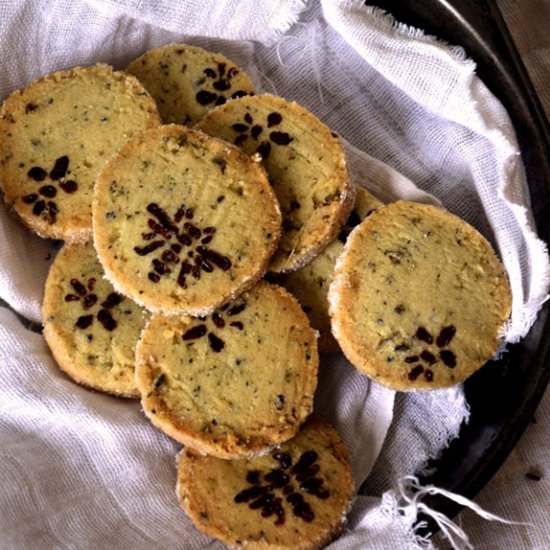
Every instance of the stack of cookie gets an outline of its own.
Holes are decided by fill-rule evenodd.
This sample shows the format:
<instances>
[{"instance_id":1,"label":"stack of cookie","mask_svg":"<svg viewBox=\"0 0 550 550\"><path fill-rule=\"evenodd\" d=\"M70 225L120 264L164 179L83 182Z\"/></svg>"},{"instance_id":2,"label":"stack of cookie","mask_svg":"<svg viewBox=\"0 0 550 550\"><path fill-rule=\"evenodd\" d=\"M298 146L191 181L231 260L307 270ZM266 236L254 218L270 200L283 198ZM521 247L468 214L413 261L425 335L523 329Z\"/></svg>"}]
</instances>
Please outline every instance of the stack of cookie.
<instances>
[{"instance_id":1,"label":"stack of cookie","mask_svg":"<svg viewBox=\"0 0 550 550\"><path fill-rule=\"evenodd\" d=\"M35 82L5 99L0 116L0 177L6 202L25 225L41 236L66 242L54 261L47 280L43 305L44 335L59 366L77 383L115 395L140 398L144 411L154 425L186 446L179 459L178 492L183 506L201 529L229 543L319 548L339 532L353 493L349 455L335 431L319 418L311 415L318 371L317 335L295 297L282 287L263 280L265 272L294 270L316 256L337 234L354 201L338 139L308 112L279 98L253 95L251 80L226 57L179 44L145 54L122 73L102 65L59 72ZM237 144L255 143L256 154L189 126L203 119L208 109L243 102ZM230 115L220 111L219 126ZM213 471L220 479L212 486Z\"/></svg>"},{"instance_id":2,"label":"stack of cookie","mask_svg":"<svg viewBox=\"0 0 550 550\"><path fill-rule=\"evenodd\" d=\"M360 371L386 385L403 391L449 386L469 376L494 354L512 301L505 273L488 242L465 222L437 208L403 202L386 206L350 182L339 138L303 107L272 95L256 95L249 77L225 57L180 43L147 52L121 73L103 65L58 72L8 96L0 112L0 184L14 213L36 234L66 241L50 269L43 304L44 335L59 366L76 382L115 395L140 398L145 414L157 428L186 446L179 458L177 491L182 505L199 529L231 545L259 548L320 548L339 532L352 497L352 477L348 453L334 430L312 412L319 360L317 338L321 352L341 350Z\"/></svg>"},{"instance_id":3,"label":"stack of cookie","mask_svg":"<svg viewBox=\"0 0 550 550\"><path fill-rule=\"evenodd\" d=\"M65 246L54 262L47 281L43 309L44 334L60 367L79 383L118 395L139 397L134 378L134 347L147 318L141 307L116 292L105 279L92 242L92 202L96 177L111 157L132 135L159 126L160 119L155 102L136 79L103 65L72 69L52 74L9 96L0 109L0 180L6 202L23 223L40 236L64 240Z\"/></svg>"}]
</instances>

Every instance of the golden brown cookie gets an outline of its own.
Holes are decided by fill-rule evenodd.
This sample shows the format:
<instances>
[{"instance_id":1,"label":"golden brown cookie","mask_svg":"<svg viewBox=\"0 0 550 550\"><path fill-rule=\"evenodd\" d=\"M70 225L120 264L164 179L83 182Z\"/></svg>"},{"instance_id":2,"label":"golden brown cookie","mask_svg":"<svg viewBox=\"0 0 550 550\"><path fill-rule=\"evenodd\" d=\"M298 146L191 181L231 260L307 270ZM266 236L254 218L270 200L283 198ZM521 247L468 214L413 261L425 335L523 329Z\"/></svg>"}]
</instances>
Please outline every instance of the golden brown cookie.
<instances>
[{"instance_id":1,"label":"golden brown cookie","mask_svg":"<svg viewBox=\"0 0 550 550\"><path fill-rule=\"evenodd\" d=\"M314 329L318 330L320 335L318 343L320 352L331 353L338 351L339 347L331 332L331 323L328 308L328 290L333 278L336 261L343 248L347 236L352 229L375 210L383 206L382 202L377 199L362 187L357 186L357 193L355 205L344 227L340 232L337 239L324 248L319 255L303 267L293 272L282 274L280 283L297 297L303 309L307 314Z\"/></svg>"},{"instance_id":2,"label":"golden brown cookie","mask_svg":"<svg viewBox=\"0 0 550 550\"><path fill-rule=\"evenodd\" d=\"M254 92L254 87L248 75L223 55L205 50L199 47L182 44L171 44L148 51L130 63L126 71L139 79L156 101L164 123L177 123L191 126L200 120L210 108L223 104L229 99L241 97Z\"/></svg>"},{"instance_id":3,"label":"golden brown cookie","mask_svg":"<svg viewBox=\"0 0 550 550\"><path fill-rule=\"evenodd\" d=\"M283 231L280 243L269 268L273 272L286 272L295 270L312 260L338 233L353 207L356 188L349 181L345 158L339 138L313 115L301 106L270 94L237 99L210 111L196 127L211 135L224 139L239 146L248 154L259 153L263 159L270 181L281 205L283 217Z\"/></svg>"},{"instance_id":4,"label":"golden brown cookie","mask_svg":"<svg viewBox=\"0 0 550 550\"><path fill-rule=\"evenodd\" d=\"M197 319L186 316L154 315L144 331L136 352L136 377L144 412L157 427L175 439L198 451L223 458L236 458L258 454L292 437L311 411L317 380L318 358L315 335L298 303L289 293L280 287L261 281L250 290L205 318Z\"/></svg>"},{"instance_id":5,"label":"golden brown cookie","mask_svg":"<svg viewBox=\"0 0 550 550\"><path fill-rule=\"evenodd\" d=\"M13 93L5 100L0 109L0 184L6 202L32 231L43 237L62 239L69 243L92 240L91 204L95 179L104 165L118 148L135 132L158 126L160 121L155 103L135 77L124 74L104 65L70 69L51 74Z\"/></svg>"},{"instance_id":6,"label":"golden brown cookie","mask_svg":"<svg viewBox=\"0 0 550 550\"><path fill-rule=\"evenodd\" d=\"M99 257L109 278L117 289L151 310L204 316L250 287L262 276L275 249L280 235L281 217L279 207L261 165L230 144L182 126L168 125L142 133L127 143L107 165L97 180L93 212L95 242Z\"/></svg>"},{"instance_id":7,"label":"golden brown cookie","mask_svg":"<svg viewBox=\"0 0 550 550\"><path fill-rule=\"evenodd\" d=\"M499 344L501 331L511 310L511 292L505 271L487 240L463 220L437 207L402 201L384 207L370 216L351 233L337 264L334 279L328 294L334 334L348 359L362 372L383 385L402 391L447 387L464 380L493 356Z\"/></svg>"},{"instance_id":8,"label":"golden brown cookie","mask_svg":"<svg viewBox=\"0 0 550 550\"><path fill-rule=\"evenodd\" d=\"M177 494L182 507L200 530L232 547L255 549L269 549L316 550L329 543L342 529L353 496L353 480L348 452L335 430L319 417L311 416L296 437L266 455L246 460L226 460L200 455L187 449L182 452L178 461Z\"/></svg>"},{"instance_id":9,"label":"golden brown cookie","mask_svg":"<svg viewBox=\"0 0 550 550\"><path fill-rule=\"evenodd\" d=\"M44 327L43 334L58 364L74 381L91 388L116 395L137 398L139 394L135 381L135 346L148 317L148 313L130 300L115 292L111 284L104 279L104 274L92 243L64 246L53 262L47 280L42 312Z\"/></svg>"}]
</instances>

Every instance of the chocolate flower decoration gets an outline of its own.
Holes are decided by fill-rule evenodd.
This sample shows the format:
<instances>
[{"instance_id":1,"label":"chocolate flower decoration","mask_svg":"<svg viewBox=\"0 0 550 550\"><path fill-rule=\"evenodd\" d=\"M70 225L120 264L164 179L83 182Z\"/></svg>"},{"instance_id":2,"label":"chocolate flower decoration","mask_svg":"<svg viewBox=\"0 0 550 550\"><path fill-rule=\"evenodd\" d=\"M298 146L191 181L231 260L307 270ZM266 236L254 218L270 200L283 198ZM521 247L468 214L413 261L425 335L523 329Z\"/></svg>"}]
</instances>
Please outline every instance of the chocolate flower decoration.
<instances>
[{"instance_id":1,"label":"chocolate flower decoration","mask_svg":"<svg viewBox=\"0 0 550 550\"><path fill-rule=\"evenodd\" d=\"M190 275L199 280L202 272L211 273L216 267L224 271L228 270L232 264L229 258L207 246L215 238L216 228L211 226L202 228L190 221L194 215L192 209L182 204L173 217L155 203L150 203L146 209L151 216L147 223L150 231L141 234L141 238L149 244L133 247L137 255L144 256L156 252L157 257L151 260L152 269L148 274L148 279L154 283L158 283L161 277L170 274L179 263L179 272L177 278L177 284L183 288L187 288L186 277Z\"/></svg>"},{"instance_id":2,"label":"chocolate flower decoration","mask_svg":"<svg viewBox=\"0 0 550 550\"><path fill-rule=\"evenodd\" d=\"M226 319L226 317L233 317L241 313L246 308L246 303L242 302L229 308L229 304L224 305L219 312L215 312L209 317L217 329L223 329L228 324L230 326L239 330L243 330L244 326L242 322ZM206 324L199 324L187 330L182 336L183 341L195 340L207 335L210 348L215 352L219 352L225 347L225 343L214 331L208 331ZM206 318L201 319L206 321Z\"/></svg>"},{"instance_id":3,"label":"chocolate flower decoration","mask_svg":"<svg viewBox=\"0 0 550 550\"><path fill-rule=\"evenodd\" d=\"M33 204L32 214L36 216L43 215L46 221L50 224L55 223L59 210L56 202L52 200L57 196L58 191L57 184L66 194L72 194L77 190L78 186L74 180L66 180L65 177L67 173L69 164L69 160L68 156L63 156L56 159L53 167L49 173L43 168L38 166L32 167L27 174L30 178L37 182L44 182L48 177L51 182L43 185L38 189L38 193L32 193L22 197L22 201L26 204Z\"/></svg>"},{"instance_id":4,"label":"chocolate flower decoration","mask_svg":"<svg viewBox=\"0 0 550 550\"><path fill-rule=\"evenodd\" d=\"M97 294L93 292L96 280L95 278L89 278L85 286L79 279L74 278L69 282L76 294L68 293L65 297L65 302L80 301L83 310L89 310L95 306L99 300ZM116 328L117 324L109 311L123 300L123 297L112 291L100 305L101 307L96 314L97 319L107 331L112 331ZM85 329L92 325L94 318L94 314L87 314L78 317L75 326L80 329Z\"/></svg>"},{"instance_id":5,"label":"chocolate flower decoration","mask_svg":"<svg viewBox=\"0 0 550 550\"><path fill-rule=\"evenodd\" d=\"M449 368L456 368L456 356L448 347L456 333L456 329L452 324L442 328L435 340L435 343L438 349L433 349L434 339L430 332L423 327L418 327L414 337L424 342L430 346L421 351L419 355L408 356L403 360L408 364L414 364L413 368L409 371L408 376L409 380L414 381L422 374L428 382L433 381L434 375L433 371L430 367L440 361ZM402 351L409 348L406 345L398 346L398 351Z\"/></svg>"},{"instance_id":6,"label":"chocolate flower decoration","mask_svg":"<svg viewBox=\"0 0 550 550\"><path fill-rule=\"evenodd\" d=\"M317 452L309 450L303 453L294 465L289 453L276 452L272 454L272 458L279 463L279 467L274 468L263 474L263 484L262 480L262 472L255 470L247 472L246 480L250 487L244 489L234 496L235 503L249 503L249 508L259 510L262 517L266 518L276 515L274 524L281 527L285 522L285 512L284 503L286 502L295 516L309 523L315 518L315 514L309 502L304 498L304 494L311 495L323 500L329 498L330 494L329 490L324 487L324 479L318 475L320 471Z\"/></svg>"},{"instance_id":7,"label":"chocolate flower decoration","mask_svg":"<svg viewBox=\"0 0 550 550\"><path fill-rule=\"evenodd\" d=\"M219 92L226 92L231 89L231 81L235 75L239 74L239 69L232 67L227 71L226 63L221 62L214 68L206 67L203 72L205 76L201 83L205 83L208 79L213 80L212 87ZM226 96L204 89L200 89L196 95L196 101L201 105L205 106L213 103L215 106L224 104L227 100ZM230 97L235 99L249 94L242 90L237 90Z\"/></svg>"},{"instance_id":8,"label":"chocolate flower decoration","mask_svg":"<svg viewBox=\"0 0 550 550\"><path fill-rule=\"evenodd\" d=\"M254 119L250 113L245 113L243 121L235 123L230 127L239 134L234 138L234 144L238 146L251 138L257 141L264 131L264 126L254 123ZM268 138L260 142L256 150L261 155L264 160L268 158L271 150L271 143L282 146L288 145L294 138L285 132L273 130L269 134ZM267 116L265 124L268 129L280 125L283 119L281 114L277 112L272 112Z\"/></svg>"}]
</instances>

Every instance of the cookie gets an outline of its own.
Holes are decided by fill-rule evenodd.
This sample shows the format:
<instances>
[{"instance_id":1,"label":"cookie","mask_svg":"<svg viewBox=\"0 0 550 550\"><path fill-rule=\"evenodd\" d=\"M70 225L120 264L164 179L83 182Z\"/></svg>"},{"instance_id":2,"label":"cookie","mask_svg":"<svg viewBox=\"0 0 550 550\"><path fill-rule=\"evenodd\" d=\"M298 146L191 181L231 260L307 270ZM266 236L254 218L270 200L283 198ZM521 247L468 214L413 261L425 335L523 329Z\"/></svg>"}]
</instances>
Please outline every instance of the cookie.
<instances>
[{"instance_id":1,"label":"cookie","mask_svg":"<svg viewBox=\"0 0 550 550\"><path fill-rule=\"evenodd\" d=\"M117 289L153 311L205 315L252 286L263 274L277 245L281 229L281 217L278 204L261 165L232 145L179 125L168 125L140 134L128 142L106 166L97 179L93 212L95 245L107 275Z\"/></svg>"},{"instance_id":2,"label":"cookie","mask_svg":"<svg viewBox=\"0 0 550 550\"><path fill-rule=\"evenodd\" d=\"M0 185L4 193L4 199L26 226L40 236L64 240L68 243L89 241L92 237L91 204L95 179L103 166L113 154L133 133L160 125L160 120L154 101L135 78L103 65L71 69L51 74L10 95L0 109Z\"/></svg>"},{"instance_id":3,"label":"cookie","mask_svg":"<svg viewBox=\"0 0 550 550\"><path fill-rule=\"evenodd\" d=\"M177 123L191 126L200 120L211 107L224 104L227 100L254 93L254 87L248 75L223 55L185 44L170 44L145 53L130 63L126 71L139 79L156 101L164 123Z\"/></svg>"},{"instance_id":4,"label":"cookie","mask_svg":"<svg viewBox=\"0 0 550 550\"><path fill-rule=\"evenodd\" d=\"M305 266L297 270L281 276L280 283L292 293L299 301L303 309L309 317L312 327L318 331L320 335L318 342L319 351L325 353L334 353L340 349L331 332L331 323L328 308L328 290L332 280L336 261L342 250L347 236L352 229L375 210L383 206L382 202L377 199L362 187L358 186L355 205L344 227L340 232L337 239L324 248L321 253Z\"/></svg>"},{"instance_id":5,"label":"cookie","mask_svg":"<svg viewBox=\"0 0 550 550\"><path fill-rule=\"evenodd\" d=\"M256 454L292 437L310 412L317 383L318 358L315 335L298 303L289 293L280 287L261 281L250 290L205 318L197 319L186 316L154 315L142 335L136 351L136 377L144 412L157 427L175 439L201 452L224 458L237 458Z\"/></svg>"},{"instance_id":6,"label":"cookie","mask_svg":"<svg viewBox=\"0 0 550 550\"><path fill-rule=\"evenodd\" d=\"M248 154L258 153L263 159L270 181L280 203L283 216L283 232L280 243L269 268L271 272L286 272L295 270L312 260L338 233L353 207L355 189L349 180L344 153L339 138L314 116L301 106L270 94L237 99L210 111L196 127L211 135L224 139L239 146Z\"/></svg>"},{"instance_id":7,"label":"cookie","mask_svg":"<svg viewBox=\"0 0 550 550\"><path fill-rule=\"evenodd\" d=\"M177 493L181 506L200 530L232 547L256 549L276 549L311 550L321 548L341 532L353 493L353 481L348 451L335 430L317 415L312 415L297 436L266 455L246 460L226 460L200 455L186 448L179 456L177 467Z\"/></svg>"},{"instance_id":8,"label":"cookie","mask_svg":"<svg viewBox=\"0 0 550 550\"><path fill-rule=\"evenodd\" d=\"M148 318L148 313L132 301L115 292L111 284L106 280L92 243L64 246L55 259L48 274L42 311L44 327L43 334L57 363L75 382L97 390L121 396L139 398L135 380L135 348L140 334Z\"/></svg>"},{"instance_id":9,"label":"cookie","mask_svg":"<svg viewBox=\"0 0 550 550\"><path fill-rule=\"evenodd\" d=\"M351 233L337 264L334 279L329 291L330 312L334 334L348 359L362 372L383 385L402 391L448 387L467 378L493 356L498 347L500 334L511 310L511 293L506 273L487 240L463 220L437 207L402 201L397 201L372 214Z\"/></svg>"}]
</instances>

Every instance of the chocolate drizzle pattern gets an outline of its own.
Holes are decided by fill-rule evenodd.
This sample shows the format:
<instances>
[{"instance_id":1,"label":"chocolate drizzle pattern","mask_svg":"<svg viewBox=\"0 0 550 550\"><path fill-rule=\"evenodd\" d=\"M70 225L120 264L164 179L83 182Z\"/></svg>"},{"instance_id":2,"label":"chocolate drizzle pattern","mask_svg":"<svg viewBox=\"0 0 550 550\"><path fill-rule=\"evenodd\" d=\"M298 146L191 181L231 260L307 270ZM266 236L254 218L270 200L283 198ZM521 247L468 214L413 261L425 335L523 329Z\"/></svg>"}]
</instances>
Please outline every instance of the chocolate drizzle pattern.
<instances>
[{"instance_id":1,"label":"chocolate drizzle pattern","mask_svg":"<svg viewBox=\"0 0 550 550\"><path fill-rule=\"evenodd\" d=\"M70 284L74 292L66 294L64 298L65 302L72 302L79 301L84 311L92 310L99 302L99 298L97 294L93 292L95 287L96 279L92 277L85 284L76 278L70 279ZM122 302L123 297L115 292L111 292L100 304L100 307L95 314L98 321L107 331L112 331L117 327L117 323L111 314L111 310ZM91 326L94 320L94 313L92 312L78 317L75 323L76 327L83 330Z\"/></svg>"},{"instance_id":2,"label":"chocolate drizzle pattern","mask_svg":"<svg viewBox=\"0 0 550 550\"><path fill-rule=\"evenodd\" d=\"M32 193L21 197L24 204L33 205L32 214L36 216L42 216L48 224L52 225L56 222L59 209L57 203L53 200L58 194L57 184L66 194L71 194L77 191L78 187L77 182L71 179L66 179L70 162L68 156L63 156L56 159L53 168L48 173L44 168L37 166L32 167L27 173L28 177L36 182L43 183L48 177L51 183L46 183L40 186L37 193Z\"/></svg>"},{"instance_id":3,"label":"chocolate drizzle pattern","mask_svg":"<svg viewBox=\"0 0 550 550\"><path fill-rule=\"evenodd\" d=\"M207 246L215 238L216 228L211 226L203 228L191 221L194 216L193 209L182 204L172 217L156 203L149 203L146 209L151 216L147 222L149 231L142 233L141 238L148 244L134 247L134 251L141 257L156 252L156 257L151 259L151 270L148 274L148 279L154 283L158 283L162 277L177 271L176 282L181 288L187 288L187 277L191 276L196 279L200 279L203 273L212 273L216 267L226 272L233 264L228 257Z\"/></svg>"},{"instance_id":4,"label":"chocolate drizzle pattern","mask_svg":"<svg viewBox=\"0 0 550 550\"><path fill-rule=\"evenodd\" d=\"M232 124L231 129L238 134L234 138L234 144L238 146L244 143L250 138L259 142L255 152L260 154L264 160L270 155L272 143L281 146L286 146L295 139L286 132L275 130L271 130L266 138L260 141L260 137L271 128L279 126L283 119L282 115L277 112L270 112L266 118L264 125L256 124L251 114L248 112L243 116L243 121Z\"/></svg>"},{"instance_id":5,"label":"chocolate drizzle pattern","mask_svg":"<svg viewBox=\"0 0 550 550\"><path fill-rule=\"evenodd\" d=\"M315 518L315 513L310 503L303 495L312 496L322 500L328 499L331 493L324 485L324 480L320 475L320 468L317 451L309 450L301 454L295 465L290 454L281 452L272 453L272 457L279 465L263 474L258 470L252 470L247 473L246 480L250 486L237 493L234 498L236 504L247 503L250 509L259 510L263 518L275 517L275 526L282 526L286 520L285 505L292 510L293 515L308 523L312 522Z\"/></svg>"},{"instance_id":6,"label":"chocolate drizzle pattern","mask_svg":"<svg viewBox=\"0 0 550 550\"><path fill-rule=\"evenodd\" d=\"M230 94L232 86L231 80L240 72L234 65L228 69L226 62L219 62L216 67L208 67L203 70L204 77L199 81L202 85L210 80L211 87L216 91L212 91L204 88L199 90L196 94L195 98L198 103L204 106L212 104L215 106L225 104L228 98L235 99L249 94L243 90L237 90Z\"/></svg>"},{"instance_id":7,"label":"chocolate drizzle pattern","mask_svg":"<svg viewBox=\"0 0 550 550\"><path fill-rule=\"evenodd\" d=\"M241 302L234 305L226 304L206 318L200 319L205 322L209 319L214 326L218 329L222 329L227 326L233 327L235 329L241 331L244 329L244 324L240 321L233 320L233 317L240 314L246 307L246 302ZM182 334L183 341L192 341L203 337L207 335L209 345L212 350L217 353L221 352L225 345L224 340L217 335L215 331L209 331L206 324L203 323L192 327Z\"/></svg>"},{"instance_id":8,"label":"chocolate drizzle pattern","mask_svg":"<svg viewBox=\"0 0 550 550\"><path fill-rule=\"evenodd\" d=\"M435 345L440 349L433 349L434 339L432 335L425 327L419 326L416 331L414 338L424 342L433 348L431 349L427 348L421 351L419 355L409 355L404 358L404 363L413 365L407 376L410 381L416 381L419 376L423 374L426 381L432 382L434 378L434 372L430 367L440 361L447 367L452 369L456 367L456 356L452 350L447 349L456 334L456 327L453 325L449 325L442 328L435 340ZM405 351L409 349L409 345L403 344L396 347L396 351Z\"/></svg>"}]
</instances>

